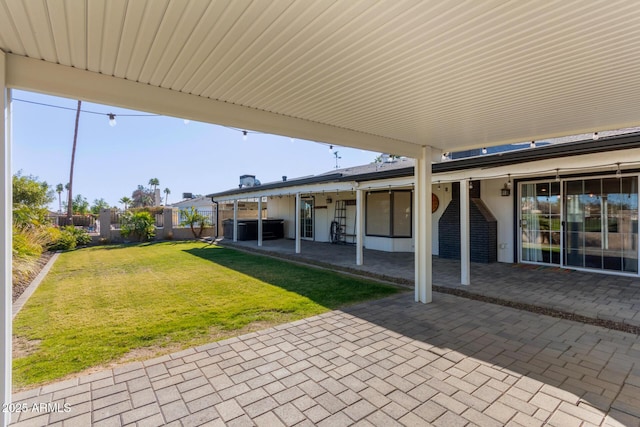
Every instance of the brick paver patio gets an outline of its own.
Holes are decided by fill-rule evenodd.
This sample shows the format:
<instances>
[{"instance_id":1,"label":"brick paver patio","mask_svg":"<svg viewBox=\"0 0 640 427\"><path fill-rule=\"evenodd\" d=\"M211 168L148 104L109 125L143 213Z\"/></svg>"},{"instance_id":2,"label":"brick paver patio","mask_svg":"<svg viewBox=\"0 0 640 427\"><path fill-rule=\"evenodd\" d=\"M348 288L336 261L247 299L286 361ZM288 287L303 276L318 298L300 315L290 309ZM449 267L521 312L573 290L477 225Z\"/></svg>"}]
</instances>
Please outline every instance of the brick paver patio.
<instances>
[{"instance_id":1,"label":"brick paver patio","mask_svg":"<svg viewBox=\"0 0 640 427\"><path fill-rule=\"evenodd\" d=\"M15 395L15 402L28 408L50 402L59 410L27 411L14 418L15 426L210 425L248 426L311 425L329 426L456 425L534 425L577 426L581 425L640 426L640 340L638 336L439 293L433 305L415 304L409 291L393 297L365 303L273 328L151 360L38 388Z\"/></svg>"},{"instance_id":2,"label":"brick paver patio","mask_svg":"<svg viewBox=\"0 0 640 427\"><path fill-rule=\"evenodd\" d=\"M417 425L544 426L640 426L640 336L437 292L431 305L414 304L412 291L395 296L365 303L277 327L169 355L44 386L14 395L14 408L27 409L13 415L14 426L226 425L233 426L353 425L370 426ZM473 265L472 288L475 293L502 297L631 324L640 323L639 285L637 279L551 269L536 270L504 264ZM353 269L352 248L304 243L302 255L292 256L289 241L266 242L264 249L301 260L314 257L342 268ZM413 254L389 254L366 251L364 272L409 280L413 274ZM458 288L458 263L435 259L434 282L439 286Z\"/></svg>"},{"instance_id":3,"label":"brick paver patio","mask_svg":"<svg viewBox=\"0 0 640 427\"><path fill-rule=\"evenodd\" d=\"M497 263L487 264L471 263L471 286L460 285L460 261L441 259L433 257L433 283L438 286L465 291L476 294L555 309L588 317L614 321L640 327L640 278L533 265ZM334 267L367 273L413 284L414 276L414 253L393 253L370 250L364 250L364 266L355 266L355 247L342 245L303 241L301 254L294 254L294 243L290 240L265 240L259 251L304 261L321 261ZM231 244L243 249L258 250L256 242L247 241Z\"/></svg>"}]
</instances>

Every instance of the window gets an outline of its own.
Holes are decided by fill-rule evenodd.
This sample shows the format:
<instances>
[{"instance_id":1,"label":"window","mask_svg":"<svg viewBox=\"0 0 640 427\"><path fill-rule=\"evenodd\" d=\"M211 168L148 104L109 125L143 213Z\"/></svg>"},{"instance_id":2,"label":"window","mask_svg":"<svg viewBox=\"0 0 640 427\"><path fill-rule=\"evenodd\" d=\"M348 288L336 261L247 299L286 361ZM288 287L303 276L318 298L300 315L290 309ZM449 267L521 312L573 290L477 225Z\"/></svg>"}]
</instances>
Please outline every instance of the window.
<instances>
[{"instance_id":1,"label":"window","mask_svg":"<svg viewBox=\"0 0 640 427\"><path fill-rule=\"evenodd\" d=\"M366 198L366 235L388 237L412 237L412 192L407 190L398 190L396 191L388 191L368 192Z\"/></svg>"}]
</instances>

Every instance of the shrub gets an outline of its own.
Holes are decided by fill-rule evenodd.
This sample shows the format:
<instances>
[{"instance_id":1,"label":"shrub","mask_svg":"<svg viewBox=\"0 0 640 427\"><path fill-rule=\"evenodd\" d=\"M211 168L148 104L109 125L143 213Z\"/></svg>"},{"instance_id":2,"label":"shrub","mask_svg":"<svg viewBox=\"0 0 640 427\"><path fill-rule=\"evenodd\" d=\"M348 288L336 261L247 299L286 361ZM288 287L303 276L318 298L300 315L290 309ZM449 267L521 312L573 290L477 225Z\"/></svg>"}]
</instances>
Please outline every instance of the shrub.
<instances>
[{"instance_id":1,"label":"shrub","mask_svg":"<svg viewBox=\"0 0 640 427\"><path fill-rule=\"evenodd\" d=\"M85 246L91 243L92 240L91 237L85 229L77 228L70 226L65 227L65 231L68 231L75 238L77 246Z\"/></svg>"},{"instance_id":2,"label":"shrub","mask_svg":"<svg viewBox=\"0 0 640 427\"><path fill-rule=\"evenodd\" d=\"M78 246L85 246L91 243L91 237L85 230L77 228L73 226L66 226L59 230L57 234L57 237L49 247L50 250L70 250L75 248Z\"/></svg>"},{"instance_id":3,"label":"shrub","mask_svg":"<svg viewBox=\"0 0 640 427\"><path fill-rule=\"evenodd\" d=\"M34 228L28 228L20 229L14 225L13 230L13 235L12 250L14 258L24 258L31 257L37 259L41 254L43 250L43 243L47 240L41 229L33 227Z\"/></svg>"},{"instance_id":4,"label":"shrub","mask_svg":"<svg viewBox=\"0 0 640 427\"><path fill-rule=\"evenodd\" d=\"M74 227L66 227L61 230L59 238L48 248L51 250L70 250L76 248L77 244L76 237L69 229Z\"/></svg>"},{"instance_id":5,"label":"shrub","mask_svg":"<svg viewBox=\"0 0 640 427\"><path fill-rule=\"evenodd\" d=\"M46 229L46 232L48 236L48 242L46 246L46 250L50 250L52 245L59 240L63 232L59 229L61 228L51 226Z\"/></svg>"},{"instance_id":6,"label":"shrub","mask_svg":"<svg viewBox=\"0 0 640 427\"><path fill-rule=\"evenodd\" d=\"M125 237L133 236L140 241L151 241L155 236L155 220L151 213L144 211L132 213L134 212L127 211L122 215L121 226L121 235Z\"/></svg>"},{"instance_id":7,"label":"shrub","mask_svg":"<svg viewBox=\"0 0 640 427\"><path fill-rule=\"evenodd\" d=\"M13 178L13 230L12 253L13 257L12 272L14 283L18 283L20 279L27 279L37 271L38 264L37 262L42 253L57 236L52 234L47 215L46 205L53 200L53 192L45 182L41 182L34 176L24 176L19 172Z\"/></svg>"}]
</instances>

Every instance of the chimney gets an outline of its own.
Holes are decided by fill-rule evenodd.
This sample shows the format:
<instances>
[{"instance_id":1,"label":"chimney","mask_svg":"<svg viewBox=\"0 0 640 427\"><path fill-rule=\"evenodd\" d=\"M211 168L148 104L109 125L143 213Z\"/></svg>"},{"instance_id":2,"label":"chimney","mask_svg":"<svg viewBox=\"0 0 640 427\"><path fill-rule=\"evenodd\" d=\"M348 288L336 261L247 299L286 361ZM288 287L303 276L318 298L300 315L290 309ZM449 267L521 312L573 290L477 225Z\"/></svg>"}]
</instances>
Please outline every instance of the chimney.
<instances>
[{"instance_id":1,"label":"chimney","mask_svg":"<svg viewBox=\"0 0 640 427\"><path fill-rule=\"evenodd\" d=\"M287 181L287 176L282 176L282 181L285 182Z\"/></svg>"}]
</instances>

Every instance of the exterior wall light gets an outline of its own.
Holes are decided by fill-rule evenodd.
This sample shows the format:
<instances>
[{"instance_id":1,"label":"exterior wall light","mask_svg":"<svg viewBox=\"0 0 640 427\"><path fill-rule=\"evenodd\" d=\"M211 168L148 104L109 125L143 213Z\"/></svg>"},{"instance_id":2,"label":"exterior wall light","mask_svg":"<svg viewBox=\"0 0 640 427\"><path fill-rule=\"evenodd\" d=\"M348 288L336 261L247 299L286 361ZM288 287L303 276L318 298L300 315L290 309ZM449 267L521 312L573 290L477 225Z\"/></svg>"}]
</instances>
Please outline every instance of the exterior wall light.
<instances>
[{"instance_id":1,"label":"exterior wall light","mask_svg":"<svg viewBox=\"0 0 640 427\"><path fill-rule=\"evenodd\" d=\"M502 189L501 190L501 196L506 197L510 196L510 189L507 183L504 183L504 185Z\"/></svg>"}]
</instances>

